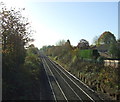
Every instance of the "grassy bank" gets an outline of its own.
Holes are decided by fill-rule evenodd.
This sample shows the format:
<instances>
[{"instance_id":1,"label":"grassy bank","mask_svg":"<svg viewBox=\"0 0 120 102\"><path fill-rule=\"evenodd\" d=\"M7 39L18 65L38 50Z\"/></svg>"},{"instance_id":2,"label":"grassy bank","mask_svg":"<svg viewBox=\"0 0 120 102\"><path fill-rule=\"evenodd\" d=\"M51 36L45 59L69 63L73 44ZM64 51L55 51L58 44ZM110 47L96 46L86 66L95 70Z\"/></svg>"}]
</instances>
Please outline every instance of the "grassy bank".
<instances>
[{"instance_id":1,"label":"grassy bank","mask_svg":"<svg viewBox=\"0 0 120 102\"><path fill-rule=\"evenodd\" d=\"M49 57L51 58L55 61L61 65L67 70L78 78L85 83L91 88L95 91L101 95L102 95L103 98L108 99L116 100L118 97L119 90L118 89L118 79L117 72L118 74L118 69L117 69L110 67L105 67L101 64L92 63L88 62L84 62L76 57L73 57L69 63L63 63L65 62L61 60L56 57Z\"/></svg>"}]
</instances>

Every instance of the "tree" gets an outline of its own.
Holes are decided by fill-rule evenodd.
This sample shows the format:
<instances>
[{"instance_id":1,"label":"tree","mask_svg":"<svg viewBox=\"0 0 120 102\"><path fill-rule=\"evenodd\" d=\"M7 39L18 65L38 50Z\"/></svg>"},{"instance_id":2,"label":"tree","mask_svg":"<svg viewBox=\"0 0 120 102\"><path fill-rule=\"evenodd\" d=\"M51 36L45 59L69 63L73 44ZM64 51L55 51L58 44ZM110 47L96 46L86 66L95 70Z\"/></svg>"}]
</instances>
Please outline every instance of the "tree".
<instances>
[{"instance_id":1,"label":"tree","mask_svg":"<svg viewBox=\"0 0 120 102\"><path fill-rule=\"evenodd\" d=\"M109 44L113 42L116 42L116 38L115 38L114 34L110 33L112 32L107 31L102 34L101 35L98 39L98 43L101 44Z\"/></svg>"},{"instance_id":2,"label":"tree","mask_svg":"<svg viewBox=\"0 0 120 102\"><path fill-rule=\"evenodd\" d=\"M37 48L32 44L28 47L27 51L27 55L25 59L25 65L27 65L27 68L36 69L38 68L39 70L38 64L39 66L40 61L38 60L40 60L38 56L39 55L39 51L38 48Z\"/></svg>"},{"instance_id":3,"label":"tree","mask_svg":"<svg viewBox=\"0 0 120 102\"><path fill-rule=\"evenodd\" d=\"M17 11L14 9L12 9L8 10L3 4L3 8L0 11L1 21L0 19L1 26L2 28L0 32L2 35L2 48L3 60L4 60L3 63L4 66L4 62L8 61L7 62L8 64L9 60L8 62L9 59L12 64L13 62L15 66L16 65L20 64L24 62L25 54L25 50L24 46L30 41L30 35L31 31L28 31L30 27L28 21L23 16L22 18L21 11Z\"/></svg>"},{"instance_id":4,"label":"tree","mask_svg":"<svg viewBox=\"0 0 120 102\"><path fill-rule=\"evenodd\" d=\"M111 53L111 57L114 58L118 58L119 56L119 51L120 51L117 46L117 43L114 42L110 44L109 50L108 51L110 55Z\"/></svg>"},{"instance_id":5,"label":"tree","mask_svg":"<svg viewBox=\"0 0 120 102\"><path fill-rule=\"evenodd\" d=\"M7 100L12 99L14 100L15 98L19 97L20 94L24 92L20 91L22 90L23 86L21 86L24 81L21 81L24 79L21 69L22 71L24 67L23 66L25 59L26 55L26 51L25 47L26 45L30 40L30 36L31 32L29 29L30 27L28 21L23 17L22 17L20 9L19 11L16 11L16 9L8 9L3 5L0 4L1 9L0 10L0 35L2 38L2 69L3 75L2 73L3 89L3 97L2 95L3 100Z\"/></svg>"},{"instance_id":6,"label":"tree","mask_svg":"<svg viewBox=\"0 0 120 102\"><path fill-rule=\"evenodd\" d=\"M81 39L77 46L79 49L88 49L89 47L89 42L87 40L83 39Z\"/></svg>"},{"instance_id":7,"label":"tree","mask_svg":"<svg viewBox=\"0 0 120 102\"><path fill-rule=\"evenodd\" d=\"M69 38L66 43L65 41L65 44L63 46L64 50L65 48L67 52L72 50L72 48Z\"/></svg>"},{"instance_id":8,"label":"tree","mask_svg":"<svg viewBox=\"0 0 120 102\"><path fill-rule=\"evenodd\" d=\"M61 40L56 43L57 46L61 46L65 44L65 40Z\"/></svg>"},{"instance_id":9,"label":"tree","mask_svg":"<svg viewBox=\"0 0 120 102\"><path fill-rule=\"evenodd\" d=\"M98 38L100 37L96 36L93 38L93 45L98 45Z\"/></svg>"},{"instance_id":10,"label":"tree","mask_svg":"<svg viewBox=\"0 0 120 102\"><path fill-rule=\"evenodd\" d=\"M27 54L32 53L36 55L39 54L39 49L34 46L34 44L30 44L32 45L29 45L28 49L30 50L27 50Z\"/></svg>"},{"instance_id":11,"label":"tree","mask_svg":"<svg viewBox=\"0 0 120 102\"><path fill-rule=\"evenodd\" d=\"M120 43L120 38L116 41L119 43Z\"/></svg>"}]
</instances>

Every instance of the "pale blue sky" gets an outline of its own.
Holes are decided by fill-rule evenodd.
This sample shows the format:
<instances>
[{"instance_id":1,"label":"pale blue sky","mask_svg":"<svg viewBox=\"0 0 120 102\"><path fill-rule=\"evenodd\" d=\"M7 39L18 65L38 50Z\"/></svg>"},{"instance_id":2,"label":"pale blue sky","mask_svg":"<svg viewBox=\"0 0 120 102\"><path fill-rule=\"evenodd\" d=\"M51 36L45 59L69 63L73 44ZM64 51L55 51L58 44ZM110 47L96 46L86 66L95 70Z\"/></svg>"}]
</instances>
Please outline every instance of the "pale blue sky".
<instances>
[{"instance_id":1,"label":"pale blue sky","mask_svg":"<svg viewBox=\"0 0 120 102\"><path fill-rule=\"evenodd\" d=\"M40 48L41 47L44 45L51 45L56 44L56 42L63 39L67 40L68 39L70 40L72 45L76 46L80 39L84 39L88 40L90 44L93 42L93 38L100 35L105 31L109 31L116 35L116 39L118 36L118 3L116 2L35 2L31 1L33 2L27 2L24 6L26 9L25 13L30 21L33 28L36 32L33 36L35 40L34 44L38 47Z\"/></svg>"}]
</instances>

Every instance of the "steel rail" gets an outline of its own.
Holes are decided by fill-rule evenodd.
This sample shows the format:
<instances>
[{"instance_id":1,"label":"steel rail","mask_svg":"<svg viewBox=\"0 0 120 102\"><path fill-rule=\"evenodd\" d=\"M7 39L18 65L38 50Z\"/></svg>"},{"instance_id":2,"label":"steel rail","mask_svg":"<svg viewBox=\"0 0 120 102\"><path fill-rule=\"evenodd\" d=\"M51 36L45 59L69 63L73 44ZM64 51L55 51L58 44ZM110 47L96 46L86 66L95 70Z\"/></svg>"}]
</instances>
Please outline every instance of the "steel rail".
<instances>
[{"instance_id":1,"label":"steel rail","mask_svg":"<svg viewBox=\"0 0 120 102\"><path fill-rule=\"evenodd\" d=\"M79 96L75 91L68 83L63 77L55 68L51 63L50 63L53 67L54 69L64 81L69 87L73 92L79 99L81 102L83 102L81 98Z\"/></svg>"},{"instance_id":2,"label":"steel rail","mask_svg":"<svg viewBox=\"0 0 120 102\"><path fill-rule=\"evenodd\" d=\"M53 88L51 84L50 79L48 76L47 72L43 59L42 60L43 64L45 71L45 72L47 76L48 81L51 88L51 89L55 102L57 102L57 100L55 94L53 90Z\"/></svg>"},{"instance_id":3,"label":"steel rail","mask_svg":"<svg viewBox=\"0 0 120 102\"><path fill-rule=\"evenodd\" d=\"M45 59L44 60L49 70L54 78L56 83L60 90L66 101L68 102L68 100L62 89L54 75L47 63ZM57 101L57 98L56 99Z\"/></svg>"},{"instance_id":4,"label":"steel rail","mask_svg":"<svg viewBox=\"0 0 120 102\"><path fill-rule=\"evenodd\" d=\"M67 76L65 72L62 71L64 70L62 70L54 63L52 62L54 61L52 61L48 58L53 64L55 66L68 78L74 85L78 87L78 89L80 89L91 101L95 102L95 100L89 95L87 94L89 93L87 93L81 88L70 78L69 78L68 74Z\"/></svg>"}]
</instances>

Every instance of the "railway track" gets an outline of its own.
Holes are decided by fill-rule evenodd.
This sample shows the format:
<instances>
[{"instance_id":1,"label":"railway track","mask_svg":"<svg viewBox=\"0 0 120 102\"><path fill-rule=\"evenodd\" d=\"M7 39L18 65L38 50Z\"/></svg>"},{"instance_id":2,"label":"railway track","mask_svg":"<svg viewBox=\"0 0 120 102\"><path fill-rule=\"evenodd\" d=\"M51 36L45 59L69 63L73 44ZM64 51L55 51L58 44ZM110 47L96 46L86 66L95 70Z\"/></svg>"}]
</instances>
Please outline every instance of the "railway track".
<instances>
[{"instance_id":1,"label":"railway track","mask_svg":"<svg viewBox=\"0 0 120 102\"><path fill-rule=\"evenodd\" d=\"M86 85L71 74L64 69L59 65L53 61L49 59L50 58L44 56L43 58L42 56L42 61L46 72L50 87L51 87L52 95L53 96L55 101L62 100L67 100L65 101L74 100L79 100L81 102L87 101L94 102L99 101L97 100L103 101L95 92Z\"/></svg>"}]
</instances>

